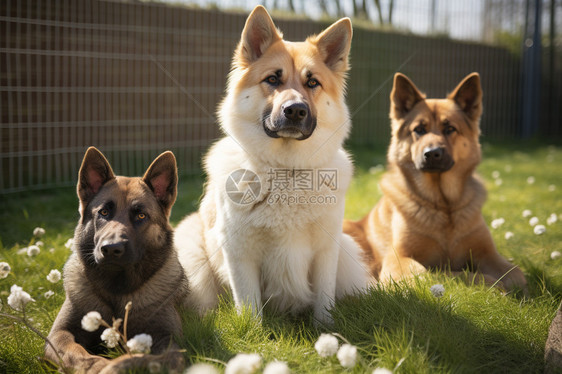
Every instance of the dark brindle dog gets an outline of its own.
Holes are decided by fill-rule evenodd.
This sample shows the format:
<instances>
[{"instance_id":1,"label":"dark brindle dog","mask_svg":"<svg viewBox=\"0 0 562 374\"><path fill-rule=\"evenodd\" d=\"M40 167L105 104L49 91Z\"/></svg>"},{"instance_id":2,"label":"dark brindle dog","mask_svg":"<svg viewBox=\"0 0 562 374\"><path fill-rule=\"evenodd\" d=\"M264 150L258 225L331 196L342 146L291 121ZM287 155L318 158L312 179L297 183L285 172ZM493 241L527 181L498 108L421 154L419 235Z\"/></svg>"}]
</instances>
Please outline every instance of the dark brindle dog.
<instances>
[{"instance_id":1,"label":"dark brindle dog","mask_svg":"<svg viewBox=\"0 0 562 374\"><path fill-rule=\"evenodd\" d=\"M77 191L80 202L80 219L75 231L74 242L74 252L64 267L64 283L66 298L48 337L58 354L48 344L46 348L46 359L81 372L116 372L126 368L146 366L149 361L157 360L171 369L180 369L183 365L183 358L173 340L173 335L181 332L181 320L176 309L187 291L187 281L172 243L173 233L168 220L177 192L177 170L175 156L170 152L165 152L153 161L143 178L115 176L106 158L96 148L92 147L87 150L80 170ZM153 337L152 353L161 355L124 355L112 361L98 355L104 351L100 337L105 327L91 333L81 328L81 318L90 311L98 311L104 320L111 324L112 318L124 318L126 303L132 301L127 327L128 338L141 333L149 334Z\"/></svg>"}]
</instances>

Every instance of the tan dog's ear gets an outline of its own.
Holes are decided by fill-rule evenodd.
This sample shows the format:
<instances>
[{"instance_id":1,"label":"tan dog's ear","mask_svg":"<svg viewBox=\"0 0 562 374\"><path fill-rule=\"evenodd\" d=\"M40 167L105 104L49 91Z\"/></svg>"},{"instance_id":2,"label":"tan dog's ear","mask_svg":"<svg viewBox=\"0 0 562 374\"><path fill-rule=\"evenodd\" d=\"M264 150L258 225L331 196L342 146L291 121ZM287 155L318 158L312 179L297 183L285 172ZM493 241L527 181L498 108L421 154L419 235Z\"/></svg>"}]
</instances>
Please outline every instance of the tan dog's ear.
<instances>
[{"instance_id":1,"label":"tan dog's ear","mask_svg":"<svg viewBox=\"0 0 562 374\"><path fill-rule=\"evenodd\" d=\"M447 98L454 100L461 109L472 120L476 120L481 116L483 108L482 107L482 99L483 93L481 87L479 75L478 73L472 73L465 77Z\"/></svg>"},{"instance_id":2,"label":"tan dog's ear","mask_svg":"<svg viewBox=\"0 0 562 374\"><path fill-rule=\"evenodd\" d=\"M390 119L400 119L407 115L407 114L415 105L418 102L425 99L425 95L421 93L411 80L406 75L397 72L394 77L394 84L390 96L391 105L390 112Z\"/></svg>"},{"instance_id":3,"label":"tan dog's ear","mask_svg":"<svg viewBox=\"0 0 562 374\"><path fill-rule=\"evenodd\" d=\"M352 36L353 32L351 22L349 18L343 18L333 24L317 36L310 39L309 41L317 45L317 47L325 63L331 70L343 72L348 71L348 58L351 46Z\"/></svg>"},{"instance_id":4,"label":"tan dog's ear","mask_svg":"<svg viewBox=\"0 0 562 374\"><path fill-rule=\"evenodd\" d=\"M80 200L80 206L79 210L81 215L83 215L84 210L105 183L115 178L113 171L108 161L100 151L94 147L89 147L85 154L79 173L77 188L77 193Z\"/></svg>"},{"instance_id":5,"label":"tan dog's ear","mask_svg":"<svg viewBox=\"0 0 562 374\"><path fill-rule=\"evenodd\" d=\"M168 217L170 215L172 206L176 200L177 194L177 185L178 181L176 160L174 154L170 151L166 151L157 157L148 168L143 177L143 180L153 192L161 206L163 207L166 214Z\"/></svg>"},{"instance_id":6,"label":"tan dog's ear","mask_svg":"<svg viewBox=\"0 0 562 374\"><path fill-rule=\"evenodd\" d=\"M277 30L273 21L267 11L262 5L257 5L248 17L245 24L240 42L237 49L237 59L248 64L260 58L271 45L282 38L281 33Z\"/></svg>"}]
</instances>

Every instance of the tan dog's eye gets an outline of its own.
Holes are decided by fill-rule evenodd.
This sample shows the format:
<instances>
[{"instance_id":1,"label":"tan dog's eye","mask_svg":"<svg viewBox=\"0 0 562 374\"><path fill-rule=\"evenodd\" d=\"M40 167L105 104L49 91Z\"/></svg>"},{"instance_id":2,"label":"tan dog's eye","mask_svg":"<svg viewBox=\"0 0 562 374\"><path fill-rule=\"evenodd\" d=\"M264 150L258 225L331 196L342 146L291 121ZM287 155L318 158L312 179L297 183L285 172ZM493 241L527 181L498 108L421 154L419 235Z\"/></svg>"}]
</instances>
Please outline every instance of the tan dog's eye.
<instances>
[{"instance_id":1,"label":"tan dog's eye","mask_svg":"<svg viewBox=\"0 0 562 374\"><path fill-rule=\"evenodd\" d=\"M418 135L423 135L427 133L427 131L424 125L422 124L421 124L416 127L415 127L413 131Z\"/></svg>"},{"instance_id":2,"label":"tan dog's eye","mask_svg":"<svg viewBox=\"0 0 562 374\"><path fill-rule=\"evenodd\" d=\"M307 87L312 88L316 88L314 87L320 86L320 85L319 81L313 78L311 78L306 82Z\"/></svg>"},{"instance_id":3,"label":"tan dog's eye","mask_svg":"<svg viewBox=\"0 0 562 374\"><path fill-rule=\"evenodd\" d=\"M450 125L449 125L444 128L443 132L445 135L449 135L456 131L456 128Z\"/></svg>"}]
</instances>

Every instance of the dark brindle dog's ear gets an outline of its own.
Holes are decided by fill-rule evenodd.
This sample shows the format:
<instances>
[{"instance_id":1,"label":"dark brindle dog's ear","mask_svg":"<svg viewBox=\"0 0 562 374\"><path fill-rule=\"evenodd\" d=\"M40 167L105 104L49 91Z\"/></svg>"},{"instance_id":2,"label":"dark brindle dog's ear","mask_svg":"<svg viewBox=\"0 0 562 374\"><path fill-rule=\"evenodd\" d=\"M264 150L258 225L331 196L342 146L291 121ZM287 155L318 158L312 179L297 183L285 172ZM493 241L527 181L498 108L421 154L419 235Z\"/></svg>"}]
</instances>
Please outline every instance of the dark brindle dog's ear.
<instances>
[{"instance_id":1,"label":"dark brindle dog's ear","mask_svg":"<svg viewBox=\"0 0 562 374\"><path fill-rule=\"evenodd\" d=\"M243 30L242 35L237 51L237 58L247 63L251 63L260 58L271 45L282 38L281 33L277 30L273 21L267 11L262 5L257 5L247 19Z\"/></svg>"},{"instance_id":2,"label":"dark brindle dog's ear","mask_svg":"<svg viewBox=\"0 0 562 374\"><path fill-rule=\"evenodd\" d=\"M77 188L77 193L80 200L80 214L83 215L85 208L98 192L105 183L115 178L113 171L108 161L100 151L94 147L89 147L85 154L79 173Z\"/></svg>"},{"instance_id":3,"label":"dark brindle dog's ear","mask_svg":"<svg viewBox=\"0 0 562 374\"><path fill-rule=\"evenodd\" d=\"M393 119L402 119L415 105L418 102L425 99L425 95L421 93L411 80L405 75L397 72L394 77L394 81L393 88L390 95L391 104L390 113L390 117Z\"/></svg>"},{"instance_id":4,"label":"dark brindle dog's ear","mask_svg":"<svg viewBox=\"0 0 562 374\"><path fill-rule=\"evenodd\" d=\"M156 158L149 167L143 176L143 180L153 192L159 202L168 216L176 199L177 193L177 186L178 180L176 159L174 155L171 151L166 151Z\"/></svg>"},{"instance_id":5,"label":"dark brindle dog's ear","mask_svg":"<svg viewBox=\"0 0 562 374\"><path fill-rule=\"evenodd\" d=\"M478 119L482 113L482 97L483 95L480 82L479 73L472 73L465 77L447 98L454 100L461 109L472 120Z\"/></svg>"},{"instance_id":6,"label":"dark brindle dog's ear","mask_svg":"<svg viewBox=\"0 0 562 374\"><path fill-rule=\"evenodd\" d=\"M348 71L348 57L351 47L352 33L352 25L349 18L343 18L333 24L316 37L312 38L311 42L315 43L325 63L331 70L338 71Z\"/></svg>"}]
</instances>

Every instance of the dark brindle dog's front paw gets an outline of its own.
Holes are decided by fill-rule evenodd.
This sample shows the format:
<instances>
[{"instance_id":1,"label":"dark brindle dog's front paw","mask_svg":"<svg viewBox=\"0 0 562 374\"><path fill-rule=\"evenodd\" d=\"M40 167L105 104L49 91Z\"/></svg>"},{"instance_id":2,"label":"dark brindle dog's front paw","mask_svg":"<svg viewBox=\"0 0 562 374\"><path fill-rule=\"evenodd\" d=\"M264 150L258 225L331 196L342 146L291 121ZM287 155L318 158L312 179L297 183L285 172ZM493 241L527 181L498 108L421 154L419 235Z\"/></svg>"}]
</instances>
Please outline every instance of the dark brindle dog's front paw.
<instances>
[{"instance_id":1,"label":"dark brindle dog's front paw","mask_svg":"<svg viewBox=\"0 0 562 374\"><path fill-rule=\"evenodd\" d=\"M175 350L176 351L168 351L159 355L145 354L136 354L130 355L126 354L110 361L110 363L99 374L112 374L125 373L129 370L143 368L148 369L152 372L160 372L165 369L171 373L181 373L185 366L183 355L179 351Z\"/></svg>"}]
</instances>

